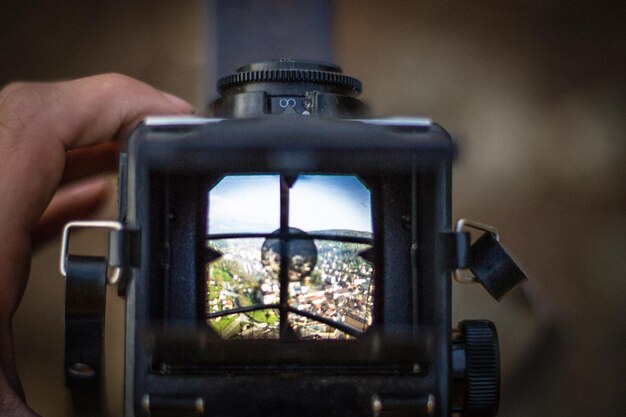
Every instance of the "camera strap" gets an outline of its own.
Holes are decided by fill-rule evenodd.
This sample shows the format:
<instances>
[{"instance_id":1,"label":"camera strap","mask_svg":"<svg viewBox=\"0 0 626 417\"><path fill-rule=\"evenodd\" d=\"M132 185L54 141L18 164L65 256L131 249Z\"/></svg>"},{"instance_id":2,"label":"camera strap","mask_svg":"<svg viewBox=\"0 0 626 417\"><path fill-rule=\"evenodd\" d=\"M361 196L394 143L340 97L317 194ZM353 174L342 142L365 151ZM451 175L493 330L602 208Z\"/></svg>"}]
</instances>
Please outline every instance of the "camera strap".
<instances>
[{"instance_id":1,"label":"camera strap","mask_svg":"<svg viewBox=\"0 0 626 417\"><path fill-rule=\"evenodd\" d=\"M479 282L496 300L500 300L503 296L518 285L528 278L499 242L493 234L489 233L484 233L471 247L471 258L469 267Z\"/></svg>"},{"instance_id":2,"label":"camera strap","mask_svg":"<svg viewBox=\"0 0 626 417\"><path fill-rule=\"evenodd\" d=\"M103 376L104 315L105 309L107 269L107 262L105 257L75 256L67 256L66 271L65 332L65 362L66 384L71 391L74 413L78 417L100 417L104 415L104 400L102 392Z\"/></svg>"},{"instance_id":3,"label":"camera strap","mask_svg":"<svg viewBox=\"0 0 626 417\"><path fill-rule=\"evenodd\" d=\"M500 243L498 232L491 226L465 219L457 221L456 231L448 234L448 247L455 280L461 283L480 283L489 293L493 297L498 300L522 282L527 279L525 274ZM470 242L470 234L463 229L470 228L485 232L474 243ZM474 275L470 277L463 276L460 270L464 269L470 269Z\"/></svg>"}]
</instances>

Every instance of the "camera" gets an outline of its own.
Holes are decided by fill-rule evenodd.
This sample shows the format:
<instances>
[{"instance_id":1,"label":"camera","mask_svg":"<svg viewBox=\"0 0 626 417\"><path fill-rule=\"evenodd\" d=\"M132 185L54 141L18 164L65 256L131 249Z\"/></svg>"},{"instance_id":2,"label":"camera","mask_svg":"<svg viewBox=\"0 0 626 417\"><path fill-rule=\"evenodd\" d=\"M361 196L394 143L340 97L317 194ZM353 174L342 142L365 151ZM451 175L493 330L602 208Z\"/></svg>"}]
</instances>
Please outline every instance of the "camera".
<instances>
[{"instance_id":1,"label":"camera","mask_svg":"<svg viewBox=\"0 0 626 417\"><path fill-rule=\"evenodd\" d=\"M526 277L500 244L496 229L464 218L451 224L451 163L456 150L446 130L425 118L366 118L366 106L357 98L362 84L333 64L287 59L250 64L219 80L220 98L213 103L213 117L147 117L132 135L119 160L119 222L71 222L64 231L60 270L66 277L66 377L77 415L103 415L102 362L105 285L117 285L119 296L126 298L125 416L373 416L495 416L499 398L499 352L495 325L485 320L464 320L454 330L451 321L451 281L481 283L497 300ZM72 229L97 226L110 229L108 256L90 257L67 253ZM483 233L473 240L470 229Z\"/></svg>"}]
</instances>

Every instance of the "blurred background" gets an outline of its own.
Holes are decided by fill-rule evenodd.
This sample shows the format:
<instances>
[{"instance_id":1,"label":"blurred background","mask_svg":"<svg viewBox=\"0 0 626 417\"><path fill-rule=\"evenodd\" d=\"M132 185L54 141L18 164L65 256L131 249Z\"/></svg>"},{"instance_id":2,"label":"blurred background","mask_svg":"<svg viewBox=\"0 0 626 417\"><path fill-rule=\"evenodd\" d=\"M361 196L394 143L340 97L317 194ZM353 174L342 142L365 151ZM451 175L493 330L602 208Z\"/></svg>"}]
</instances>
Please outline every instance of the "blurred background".
<instances>
[{"instance_id":1,"label":"blurred background","mask_svg":"<svg viewBox=\"0 0 626 417\"><path fill-rule=\"evenodd\" d=\"M427 115L448 129L457 139L460 154L454 170L454 218L467 217L497 226L504 244L528 273L531 282L498 303L479 287L454 285L454 319L487 318L497 323L502 350L503 382L500 417L622 415L626 402L623 392L626 370L626 190L626 3L617 1L513 0L477 0L472 2L343 0L329 3L333 13L331 27L324 29L333 42L333 60L364 83L363 96L375 115ZM185 98L201 110L215 94L215 17L205 1L161 1L89 2L64 0L53 2L4 0L0 5L0 86L15 80L57 80L113 71L123 73ZM34 258L30 283L15 323L19 367L30 405L45 417L68 416L68 395L63 384L63 281L57 270L58 240L44 247ZM107 302L107 383L113 415L121 415L122 388L123 302L110 290ZM91 237L77 234L78 245L101 250ZM307 32L296 32L285 42L306 45ZM115 219L115 197L99 216ZM286 8L299 2L284 0Z\"/></svg>"}]
</instances>

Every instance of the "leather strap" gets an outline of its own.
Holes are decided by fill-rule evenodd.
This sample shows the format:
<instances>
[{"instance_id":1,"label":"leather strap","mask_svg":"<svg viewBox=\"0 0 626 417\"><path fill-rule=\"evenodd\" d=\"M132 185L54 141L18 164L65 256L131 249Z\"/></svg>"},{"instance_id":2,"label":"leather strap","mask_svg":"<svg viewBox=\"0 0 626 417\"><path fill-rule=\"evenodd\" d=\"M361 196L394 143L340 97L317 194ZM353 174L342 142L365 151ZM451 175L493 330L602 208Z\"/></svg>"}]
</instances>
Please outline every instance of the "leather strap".
<instances>
[{"instance_id":1,"label":"leather strap","mask_svg":"<svg viewBox=\"0 0 626 417\"><path fill-rule=\"evenodd\" d=\"M104 339L104 321L106 290L107 262L104 257L76 256L68 256L67 263L65 314L65 360L66 384L71 391L75 414L78 417L100 417L104 415L104 407L105 403L102 393L102 378L103 368L102 363Z\"/></svg>"},{"instance_id":2,"label":"leather strap","mask_svg":"<svg viewBox=\"0 0 626 417\"><path fill-rule=\"evenodd\" d=\"M469 267L483 287L497 300L501 298L507 293L527 278L524 273L510 256L504 249L493 234L489 233L484 233L471 247L470 255L471 257Z\"/></svg>"}]
</instances>

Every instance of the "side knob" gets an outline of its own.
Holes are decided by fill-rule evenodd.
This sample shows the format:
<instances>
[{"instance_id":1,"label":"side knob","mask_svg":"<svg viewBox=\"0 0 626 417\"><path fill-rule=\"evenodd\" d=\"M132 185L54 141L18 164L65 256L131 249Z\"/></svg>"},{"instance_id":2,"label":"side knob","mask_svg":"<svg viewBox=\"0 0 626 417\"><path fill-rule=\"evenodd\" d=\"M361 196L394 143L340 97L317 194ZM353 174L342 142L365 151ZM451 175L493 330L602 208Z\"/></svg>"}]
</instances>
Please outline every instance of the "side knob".
<instances>
[{"instance_id":1,"label":"side knob","mask_svg":"<svg viewBox=\"0 0 626 417\"><path fill-rule=\"evenodd\" d=\"M495 326L492 322L485 320L469 320L459 323L465 355L465 400L462 414L466 417L492 417L496 415L498 410L500 389L500 364L498 338Z\"/></svg>"}]
</instances>

